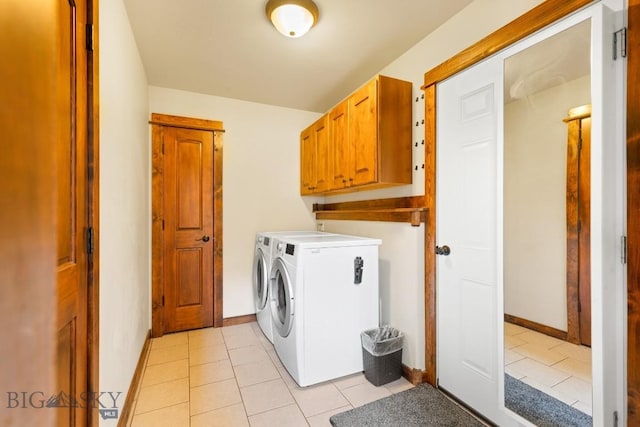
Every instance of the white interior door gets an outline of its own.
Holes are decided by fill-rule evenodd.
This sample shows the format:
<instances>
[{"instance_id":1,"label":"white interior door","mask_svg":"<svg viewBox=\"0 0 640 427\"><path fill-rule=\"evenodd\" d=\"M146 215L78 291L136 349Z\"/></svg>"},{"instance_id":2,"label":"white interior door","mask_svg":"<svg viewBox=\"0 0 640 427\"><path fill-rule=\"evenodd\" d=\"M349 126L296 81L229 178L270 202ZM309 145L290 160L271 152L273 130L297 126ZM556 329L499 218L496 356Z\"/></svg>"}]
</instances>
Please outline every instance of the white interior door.
<instances>
[{"instance_id":1,"label":"white interior door","mask_svg":"<svg viewBox=\"0 0 640 427\"><path fill-rule=\"evenodd\" d=\"M499 117L502 100L502 62L491 58L438 84L437 91L437 217L436 234L439 247L448 246L451 254L437 256L437 325L438 381L440 386L491 420L497 423L498 409L497 299L496 242L496 152Z\"/></svg>"}]
</instances>

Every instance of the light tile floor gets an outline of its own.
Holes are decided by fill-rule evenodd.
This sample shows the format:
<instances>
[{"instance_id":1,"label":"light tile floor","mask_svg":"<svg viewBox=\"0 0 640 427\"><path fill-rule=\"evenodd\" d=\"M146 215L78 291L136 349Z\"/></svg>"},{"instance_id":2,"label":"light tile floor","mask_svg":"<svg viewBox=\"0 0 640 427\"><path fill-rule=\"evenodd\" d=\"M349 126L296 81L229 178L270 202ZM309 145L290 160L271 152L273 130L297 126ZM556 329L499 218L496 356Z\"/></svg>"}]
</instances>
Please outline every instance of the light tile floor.
<instances>
[{"instance_id":1,"label":"light tile floor","mask_svg":"<svg viewBox=\"0 0 640 427\"><path fill-rule=\"evenodd\" d=\"M405 378L377 387L369 383L361 373L304 388L298 387L280 362L271 343L264 337L257 324L253 323L220 328L210 328L166 335L157 339L153 339L138 395L135 400L131 426L175 427L228 426L232 427L255 426L330 426L330 416L413 387Z\"/></svg>"},{"instance_id":2,"label":"light tile floor","mask_svg":"<svg viewBox=\"0 0 640 427\"><path fill-rule=\"evenodd\" d=\"M504 326L505 334L505 372L512 376L585 413L592 415L591 348L584 346L576 345L530 330L526 328L505 322Z\"/></svg>"}]
</instances>

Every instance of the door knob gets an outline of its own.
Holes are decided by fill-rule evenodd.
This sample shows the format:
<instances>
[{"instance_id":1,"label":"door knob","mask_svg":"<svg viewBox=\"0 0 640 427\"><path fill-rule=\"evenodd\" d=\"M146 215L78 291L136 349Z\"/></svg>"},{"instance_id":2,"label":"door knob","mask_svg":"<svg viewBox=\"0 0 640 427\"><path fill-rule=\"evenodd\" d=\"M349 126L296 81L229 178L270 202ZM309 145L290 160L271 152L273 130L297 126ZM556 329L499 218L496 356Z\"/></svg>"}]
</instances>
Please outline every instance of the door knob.
<instances>
[{"instance_id":1,"label":"door knob","mask_svg":"<svg viewBox=\"0 0 640 427\"><path fill-rule=\"evenodd\" d=\"M208 235L205 235L199 239L196 239L196 241L202 241L206 243L207 242L211 239L210 238Z\"/></svg>"},{"instance_id":2,"label":"door knob","mask_svg":"<svg viewBox=\"0 0 640 427\"><path fill-rule=\"evenodd\" d=\"M451 252L450 248L446 245L445 245L441 247L436 245L435 252L437 255L441 255L448 256Z\"/></svg>"}]
</instances>

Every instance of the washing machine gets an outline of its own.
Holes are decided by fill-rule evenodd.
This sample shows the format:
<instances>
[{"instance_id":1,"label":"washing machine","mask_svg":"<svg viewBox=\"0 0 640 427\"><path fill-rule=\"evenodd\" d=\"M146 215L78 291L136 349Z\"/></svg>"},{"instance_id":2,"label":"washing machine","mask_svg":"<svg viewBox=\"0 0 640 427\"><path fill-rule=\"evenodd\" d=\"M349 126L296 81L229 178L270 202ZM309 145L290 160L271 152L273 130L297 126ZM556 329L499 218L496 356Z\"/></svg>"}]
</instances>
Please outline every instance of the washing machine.
<instances>
[{"instance_id":1,"label":"washing machine","mask_svg":"<svg viewBox=\"0 0 640 427\"><path fill-rule=\"evenodd\" d=\"M378 248L382 240L335 234L322 236L284 237L275 239L275 252L269 280L270 291L269 302L272 318L274 346L281 361L294 380L302 387L363 371L360 335L363 330L378 327L379 319Z\"/></svg>"},{"instance_id":2,"label":"washing machine","mask_svg":"<svg viewBox=\"0 0 640 427\"><path fill-rule=\"evenodd\" d=\"M254 295L254 299L257 322L263 333L268 340L273 343L272 321L268 301L269 288L268 283L272 261L272 257L273 239L278 236L311 236L329 234L317 231L276 231L274 232L257 232L256 237L252 272Z\"/></svg>"}]
</instances>

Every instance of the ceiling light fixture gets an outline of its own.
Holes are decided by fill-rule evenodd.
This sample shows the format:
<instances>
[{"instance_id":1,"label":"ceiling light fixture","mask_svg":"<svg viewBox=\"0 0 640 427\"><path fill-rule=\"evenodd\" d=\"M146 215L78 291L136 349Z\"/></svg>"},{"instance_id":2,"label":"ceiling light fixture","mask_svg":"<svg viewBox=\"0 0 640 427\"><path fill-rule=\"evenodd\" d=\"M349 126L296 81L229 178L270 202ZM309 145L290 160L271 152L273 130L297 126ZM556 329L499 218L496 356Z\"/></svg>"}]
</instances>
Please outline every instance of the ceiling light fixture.
<instances>
[{"instance_id":1,"label":"ceiling light fixture","mask_svg":"<svg viewBox=\"0 0 640 427\"><path fill-rule=\"evenodd\" d=\"M266 13L276 29L282 34L288 37L295 38L300 37L306 33L317 23L319 15L317 5L311 0L269 0L266 5Z\"/></svg>"}]
</instances>

